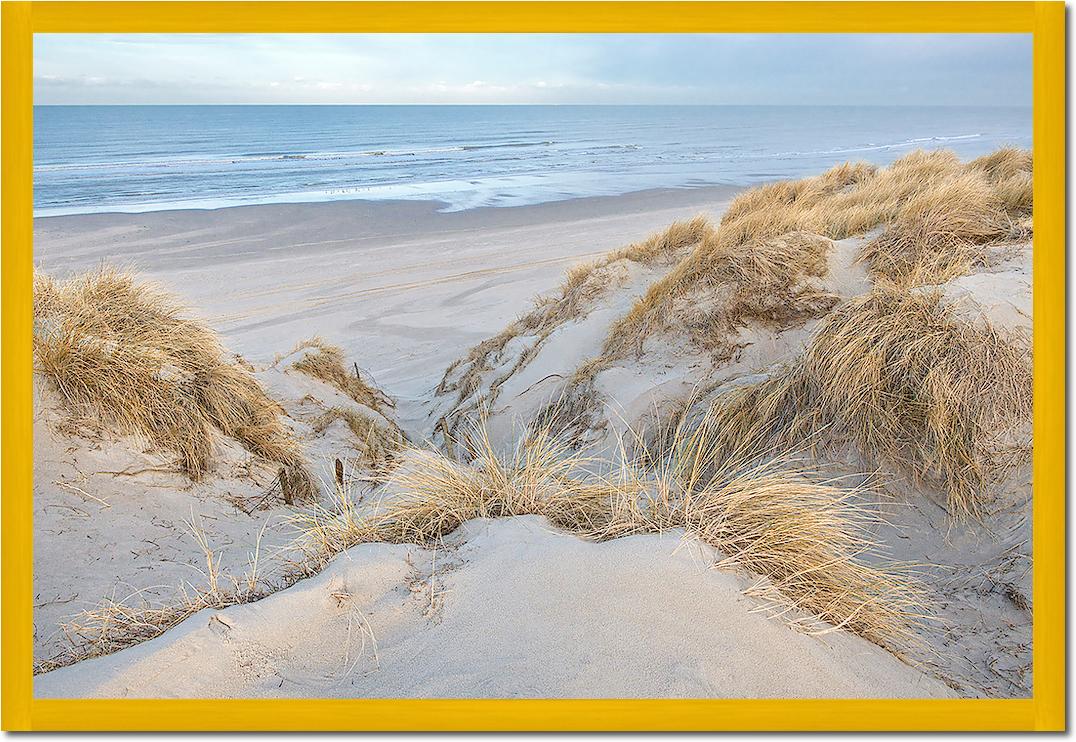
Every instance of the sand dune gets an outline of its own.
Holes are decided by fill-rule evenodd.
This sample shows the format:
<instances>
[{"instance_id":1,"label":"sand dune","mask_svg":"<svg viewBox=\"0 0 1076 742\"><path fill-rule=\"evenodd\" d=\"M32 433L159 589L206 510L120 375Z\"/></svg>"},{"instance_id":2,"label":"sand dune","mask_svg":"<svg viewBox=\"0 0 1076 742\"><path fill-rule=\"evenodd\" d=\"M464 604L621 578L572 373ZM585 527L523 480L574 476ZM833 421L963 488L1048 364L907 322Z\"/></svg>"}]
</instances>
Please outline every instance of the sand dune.
<instances>
[{"instance_id":1,"label":"sand dune","mask_svg":"<svg viewBox=\"0 0 1076 742\"><path fill-rule=\"evenodd\" d=\"M200 613L164 636L120 653L39 676L34 687L37 697L930 697L948 697L953 691L864 640L839 632L816 638L800 634L757 612L757 604L742 594L751 578L708 568L713 557L703 545L681 541L678 534L631 537L597 545L555 531L543 520L532 517L471 522L439 550L373 544L352 548L318 576L252 605Z\"/></svg>"},{"instance_id":2,"label":"sand dune","mask_svg":"<svg viewBox=\"0 0 1076 742\"><path fill-rule=\"evenodd\" d=\"M914 153L888 169L846 164L813 179L756 188L729 203L725 190L662 193L440 215L426 204L335 204L41 219L36 226L39 267L56 276L89 268L104 255L128 262L189 302L269 396L315 478L313 500L290 503L266 494L275 472L240 439L215 438L213 470L198 483L166 469L161 452L128 435L72 435L69 410L41 378L35 444L35 615L39 669L34 691L41 696L288 697L869 697L1026 696L1031 688L1030 401L1031 256L1029 155L1005 150L967 164L946 153ZM77 606L135 590L164 604L180 582L211 600L146 630L99 642L86 660L86 633L56 631ZM239 583L259 537L269 553L256 589L241 595L201 585L216 570ZM279 357L313 334L342 347L326 371L319 342ZM181 532L184 517L205 524L203 546Z\"/></svg>"}]
</instances>

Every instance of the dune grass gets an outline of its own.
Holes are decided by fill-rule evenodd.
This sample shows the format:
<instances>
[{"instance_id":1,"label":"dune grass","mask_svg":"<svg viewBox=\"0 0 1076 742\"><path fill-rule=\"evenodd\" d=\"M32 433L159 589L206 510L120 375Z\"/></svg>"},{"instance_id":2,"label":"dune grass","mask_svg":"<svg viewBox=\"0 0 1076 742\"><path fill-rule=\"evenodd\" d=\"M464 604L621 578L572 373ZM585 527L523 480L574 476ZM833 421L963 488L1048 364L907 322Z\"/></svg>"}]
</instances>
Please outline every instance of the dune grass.
<instances>
[{"instance_id":1,"label":"dune grass","mask_svg":"<svg viewBox=\"0 0 1076 742\"><path fill-rule=\"evenodd\" d=\"M1031 190L1031 153L1015 149L1004 149L963 165L951 151L915 151L884 169L861 163L844 163L815 178L778 182L747 191L732 201L717 230L709 233L612 328L602 353L614 358L639 349L654 331L684 328L676 309L680 297L709 297L722 290L726 295L712 327L688 328L690 336L704 345L712 345L714 333L749 320L778 323L824 314L832 305L804 280L827 274L828 239L841 239L882 229L865 247L860 257L877 280L885 280L905 288L942 283L988 261L992 246L1030 238ZM753 299L773 296L768 306L752 306Z\"/></svg>"},{"instance_id":2,"label":"dune grass","mask_svg":"<svg viewBox=\"0 0 1076 742\"><path fill-rule=\"evenodd\" d=\"M156 286L136 279L132 274L106 267L61 282L39 272L34 278L34 367L57 391L78 427L93 428L103 424L123 434L134 435L175 456L175 467L195 481L203 478L212 468L216 433L238 440L253 454L282 466L294 490L288 497L308 500L314 488L299 447L280 417L282 411L239 360L229 360L214 331L188 316L174 298Z\"/></svg>"},{"instance_id":3,"label":"dune grass","mask_svg":"<svg viewBox=\"0 0 1076 742\"><path fill-rule=\"evenodd\" d=\"M970 171L947 179L909 198L883 233L866 245L861 256L876 277L882 277L902 286L939 284L968 273L976 266L984 264L989 256L983 247L1002 240L1009 232L1009 221L995 188L981 173Z\"/></svg>"},{"instance_id":4,"label":"dune grass","mask_svg":"<svg viewBox=\"0 0 1076 742\"><path fill-rule=\"evenodd\" d=\"M336 554L363 543L412 543L433 548L469 519L543 515L555 526L595 542L679 528L716 549L716 568L743 570L759 578L747 592L761 600L768 612L813 635L846 629L897 653L915 642L915 630L925 611L917 583L898 567L871 566L863 557L875 548L868 533L876 518L863 490L824 480L790 460L751 463L743 456L717 460L713 423L690 429L678 427L670 453L661 461L627 458L624 445L610 457L586 457L547 431L532 431L512 453L499 455L481 427L468 437L472 464L463 465L434 450L409 447L382 481L387 495L373 503L356 500L348 483L337 487L335 503L312 505L289 519L297 534L289 551L288 569L270 586L259 577L258 547L251 556L250 571L238 579L221 572L218 556L197 524L188 524L206 557L205 586L184 583L174 600L153 603L135 594L122 599L109 598L63 625L71 645L63 654L35 664L35 672L44 672L89 658L102 656L156 637L200 611L256 601L322 570Z\"/></svg>"},{"instance_id":5,"label":"dune grass","mask_svg":"<svg viewBox=\"0 0 1076 742\"><path fill-rule=\"evenodd\" d=\"M964 164L949 151L915 151L884 169L861 163L844 163L815 178L773 183L744 192L731 203L718 228L700 230L698 243L612 325L599 353L580 368L562 392L562 399L538 415L541 425L568 409L572 420L560 420L566 430L584 431L596 416L600 404L593 390L596 375L624 358L643 355L650 337L666 344L670 336L684 336L720 364L735 357L739 329L754 324L779 330L826 316L841 300L819 282L827 276L833 240L876 231L861 247L857 260L866 265L876 285L898 291L939 284L981 268L1031 236L1031 154L1011 147Z\"/></svg>"},{"instance_id":6,"label":"dune grass","mask_svg":"<svg viewBox=\"0 0 1076 742\"><path fill-rule=\"evenodd\" d=\"M795 460L783 456L748 464L753 452L743 446L724 458L716 458L721 451L710 436L721 428L712 421L708 421L689 435L682 431L674 433L674 471L685 490L677 516L684 519L685 527L725 555L719 566L738 565L766 579L750 592L769 602L777 614L793 606L808 613L794 622L812 634L845 629L896 652L913 641L913 627L926 609L917 582L900 568L882 569L867 565L860 557L879 548L871 539L870 528L880 517L865 506L865 491L838 480L824 480Z\"/></svg>"},{"instance_id":7,"label":"dune grass","mask_svg":"<svg viewBox=\"0 0 1076 742\"><path fill-rule=\"evenodd\" d=\"M730 250L706 252L705 279L699 279L698 267L685 258L635 302L629 312L614 322L599 353L578 368L559 396L536 415L538 426L548 425L581 439L593 425L602 402L594 384L597 375L624 357L643 355L645 340L669 331L684 332L697 345L708 352L716 363L729 361L737 351L736 335L739 328L754 322L781 329L827 313L838 303L840 298L815 282L828 273L828 257L833 245L832 240L809 232L792 231L760 243L747 239ZM692 255L702 254L710 243L720 239L721 231L707 230Z\"/></svg>"},{"instance_id":8,"label":"dune grass","mask_svg":"<svg viewBox=\"0 0 1076 742\"><path fill-rule=\"evenodd\" d=\"M378 412L394 407L392 399L374 385L363 379L356 365L351 371L345 365L343 350L337 346L327 343L318 336L301 342L289 353L276 361L301 352L301 358L293 363L290 367L311 377L328 383L356 402Z\"/></svg>"},{"instance_id":9,"label":"dune grass","mask_svg":"<svg viewBox=\"0 0 1076 742\"><path fill-rule=\"evenodd\" d=\"M860 557L872 547L867 531L873 515L862 503L863 492L817 479L785 460L759 465L724 461L716 467L710 436L715 427L704 426L678 436L676 449L663 465L654 469L618 456L603 458L585 457L547 430L531 431L513 452L500 456L480 427L461 444L472 446L467 466L432 450L410 449L385 483L389 494L376 504L358 507L345 492L336 507L316 507L294 518L299 534L295 544L318 569L339 552L365 542L435 544L470 519L542 514L558 527L596 541L679 528L699 538L721 553L719 566L741 568L764 578L753 590L780 614L794 607L808 614L795 620L808 632L821 633L842 627L890 649L910 640L920 608L915 582L899 571L870 566Z\"/></svg>"},{"instance_id":10,"label":"dune grass","mask_svg":"<svg viewBox=\"0 0 1076 742\"><path fill-rule=\"evenodd\" d=\"M827 258L833 241L808 232L792 231L758 242L741 235L741 242L728 249L716 249L711 245L727 232L720 230L700 244L696 252L705 263L681 262L665 277L654 284L611 329L601 351L601 357L612 360L643 352L643 342L654 333L674 328L687 331L690 338L702 347L711 349L719 360L731 356L730 336L740 327L751 321L781 327L823 314L837 304L838 298L809 279L824 277L828 272ZM689 296L682 304L676 300Z\"/></svg>"},{"instance_id":11,"label":"dune grass","mask_svg":"<svg viewBox=\"0 0 1076 742\"><path fill-rule=\"evenodd\" d=\"M403 433L396 425L379 420L368 414L364 414L356 409L337 406L332 406L319 415L313 422L313 428L316 433L322 433L329 425L341 419L347 426L355 438L355 448L360 451L362 461L375 469L382 467L399 451L406 439Z\"/></svg>"},{"instance_id":12,"label":"dune grass","mask_svg":"<svg viewBox=\"0 0 1076 742\"><path fill-rule=\"evenodd\" d=\"M852 445L874 464L937 487L947 494L950 512L956 517L977 516L1012 459L1026 454L1028 443L1013 435L1022 425L1030 422L1032 397L1030 352L1024 339L1008 337L987 324L958 318L936 290L902 291L879 289L844 304L821 322L803 355L762 383L739 388L716 399L708 422L718 431L711 436L715 449L726 454L746 446L760 456L783 450L832 449Z\"/></svg>"}]
</instances>

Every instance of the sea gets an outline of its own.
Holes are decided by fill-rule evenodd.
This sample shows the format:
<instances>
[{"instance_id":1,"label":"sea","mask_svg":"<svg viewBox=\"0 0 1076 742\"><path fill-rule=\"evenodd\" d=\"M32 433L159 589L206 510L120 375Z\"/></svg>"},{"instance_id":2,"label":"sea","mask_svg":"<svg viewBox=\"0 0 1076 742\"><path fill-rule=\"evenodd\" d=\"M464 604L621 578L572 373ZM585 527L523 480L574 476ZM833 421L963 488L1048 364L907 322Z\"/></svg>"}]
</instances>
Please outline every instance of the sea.
<instances>
[{"instance_id":1,"label":"sea","mask_svg":"<svg viewBox=\"0 0 1076 742\"><path fill-rule=\"evenodd\" d=\"M434 200L446 211L531 204L588 196L615 195L649 189L751 184L815 174L839 162L862 160L884 165L915 149L948 148L967 159L1006 145L1031 147L1032 116L1030 107L562 106L34 106L34 215L219 208L249 204L408 199Z\"/></svg>"}]
</instances>

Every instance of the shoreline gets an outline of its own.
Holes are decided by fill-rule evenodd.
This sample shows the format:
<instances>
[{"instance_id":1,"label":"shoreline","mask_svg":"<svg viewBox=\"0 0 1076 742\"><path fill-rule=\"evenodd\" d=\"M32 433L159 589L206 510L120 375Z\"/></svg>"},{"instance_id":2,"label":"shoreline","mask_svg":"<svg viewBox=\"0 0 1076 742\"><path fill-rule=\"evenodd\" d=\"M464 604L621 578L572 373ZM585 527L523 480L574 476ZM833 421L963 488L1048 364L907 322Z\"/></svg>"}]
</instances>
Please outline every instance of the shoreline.
<instances>
[{"instance_id":1,"label":"shoreline","mask_svg":"<svg viewBox=\"0 0 1076 742\"><path fill-rule=\"evenodd\" d=\"M73 217L137 215L170 212L214 212L233 209L331 204L360 202L371 205L420 203L437 205L439 213L468 212L487 209L496 210L527 208L574 201L586 201L600 199L617 199L638 194L659 194L701 190L742 189L757 186L763 183L738 183L710 182L684 185L647 187L615 193L598 193L582 195L565 192L540 201L521 203L488 204L456 208L451 201L437 197L434 192L427 196L403 197L354 195L337 197L319 197L324 194L303 198L301 194L284 194L278 199L243 203L224 198L215 203L213 199L193 199L155 204L134 205L90 211L69 211L64 207L48 207L49 213L34 213L33 220Z\"/></svg>"},{"instance_id":2,"label":"shoreline","mask_svg":"<svg viewBox=\"0 0 1076 742\"><path fill-rule=\"evenodd\" d=\"M38 224L71 221L93 221L101 219L135 220L156 215L170 215L183 216L234 213L262 210L327 209L370 211L394 210L436 214L447 219L457 219L466 214L489 214L499 212L525 214L566 209L583 206L611 209L634 201L647 200L648 207L675 206L691 200L710 201L715 197L724 198L759 184L746 185L729 183L640 189L617 194L604 194L584 196L571 196L534 203L497 206L486 205L463 209L445 210L451 202L435 198L400 198L373 199L360 197L303 201L288 201L242 204L231 204L211 207L151 208L134 211L101 211L55 214L34 214L35 231Z\"/></svg>"}]
</instances>

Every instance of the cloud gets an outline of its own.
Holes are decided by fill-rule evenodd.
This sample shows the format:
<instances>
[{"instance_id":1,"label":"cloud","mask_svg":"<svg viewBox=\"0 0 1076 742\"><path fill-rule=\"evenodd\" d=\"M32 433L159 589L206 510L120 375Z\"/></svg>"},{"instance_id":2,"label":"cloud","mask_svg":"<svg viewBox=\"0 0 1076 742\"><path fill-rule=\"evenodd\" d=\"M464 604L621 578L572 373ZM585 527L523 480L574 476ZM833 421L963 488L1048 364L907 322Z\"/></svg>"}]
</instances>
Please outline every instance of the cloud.
<instances>
[{"instance_id":1,"label":"cloud","mask_svg":"<svg viewBox=\"0 0 1076 742\"><path fill-rule=\"evenodd\" d=\"M35 96L38 103L668 103L840 105L904 104L1029 105L1031 100L1031 44L1029 35L970 34L966 35L756 35L577 35L555 34L509 35L271 35L45 35L35 36Z\"/></svg>"}]
</instances>

